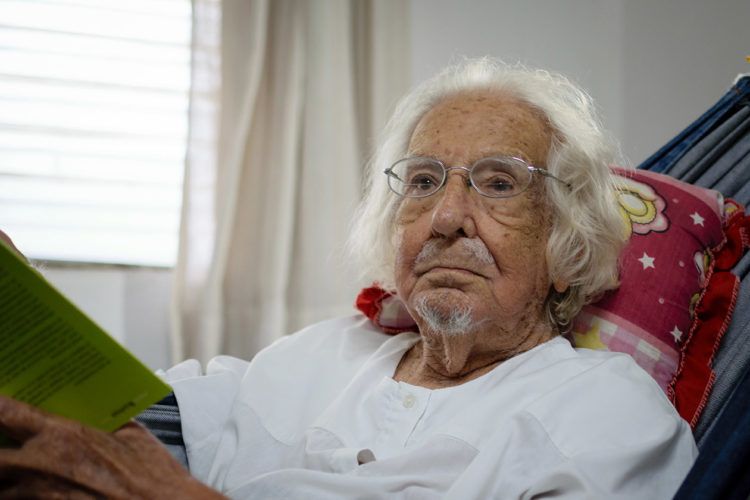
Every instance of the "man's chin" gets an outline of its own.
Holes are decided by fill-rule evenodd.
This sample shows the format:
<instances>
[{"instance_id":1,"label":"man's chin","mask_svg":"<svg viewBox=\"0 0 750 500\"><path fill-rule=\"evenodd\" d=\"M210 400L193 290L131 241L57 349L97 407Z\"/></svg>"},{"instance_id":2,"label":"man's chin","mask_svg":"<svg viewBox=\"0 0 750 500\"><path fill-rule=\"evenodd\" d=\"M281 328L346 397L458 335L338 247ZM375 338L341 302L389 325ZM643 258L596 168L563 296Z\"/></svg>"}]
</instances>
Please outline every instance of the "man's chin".
<instances>
[{"instance_id":1,"label":"man's chin","mask_svg":"<svg viewBox=\"0 0 750 500\"><path fill-rule=\"evenodd\" d=\"M458 335L471 332L476 327L472 308L469 304L464 293L455 289L439 289L422 293L417 296L413 304L413 308L419 318L419 322L430 330L443 335Z\"/></svg>"}]
</instances>

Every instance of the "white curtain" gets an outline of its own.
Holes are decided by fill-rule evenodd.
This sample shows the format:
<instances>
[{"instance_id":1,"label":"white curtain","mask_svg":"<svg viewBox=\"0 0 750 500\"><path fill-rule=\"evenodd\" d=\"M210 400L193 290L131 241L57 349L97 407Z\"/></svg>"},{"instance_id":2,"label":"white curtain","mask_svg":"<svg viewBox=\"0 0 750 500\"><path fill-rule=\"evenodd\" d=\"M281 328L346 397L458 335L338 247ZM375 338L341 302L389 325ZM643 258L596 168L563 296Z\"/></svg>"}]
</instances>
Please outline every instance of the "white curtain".
<instances>
[{"instance_id":1,"label":"white curtain","mask_svg":"<svg viewBox=\"0 0 750 500\"><path fill-rule=\"evenodd\" d=\"M277 338L319 319L353 312L353 301L360 287L345 264L343 249L350 217L360 197L362 168L373 142L373 135L381 128L397 97L407 89L410 74L407 0L212 0L194 0L193 66L189 142L186 165L179 258L175 273L173 359L192 357L204 361L221 352L248 358Z\"/></svg>"}]
</instances>

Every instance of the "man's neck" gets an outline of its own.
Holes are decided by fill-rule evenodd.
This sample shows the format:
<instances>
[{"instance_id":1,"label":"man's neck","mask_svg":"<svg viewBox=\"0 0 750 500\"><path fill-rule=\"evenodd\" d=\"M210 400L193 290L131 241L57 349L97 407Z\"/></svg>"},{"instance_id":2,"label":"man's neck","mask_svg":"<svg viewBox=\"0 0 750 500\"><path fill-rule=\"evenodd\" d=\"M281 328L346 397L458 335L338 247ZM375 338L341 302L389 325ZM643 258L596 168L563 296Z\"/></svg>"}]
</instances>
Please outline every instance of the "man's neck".
<instances>
[{"instance_id":1,"label":"man's neck","mask_svg":"<svg viewBox=\"0 0 750 500\"><path fill-rule=\"evenodd\" d=\"M547 341L554 337L552 330L548 325L539 325L520 335L516 334L511 337L510 333L499 330L444 335L420 328L422 338L403 355L394 375L393 379L432 389L455 386L471 381L489 372L500 363Z\"/></svg>"}]
</instances>

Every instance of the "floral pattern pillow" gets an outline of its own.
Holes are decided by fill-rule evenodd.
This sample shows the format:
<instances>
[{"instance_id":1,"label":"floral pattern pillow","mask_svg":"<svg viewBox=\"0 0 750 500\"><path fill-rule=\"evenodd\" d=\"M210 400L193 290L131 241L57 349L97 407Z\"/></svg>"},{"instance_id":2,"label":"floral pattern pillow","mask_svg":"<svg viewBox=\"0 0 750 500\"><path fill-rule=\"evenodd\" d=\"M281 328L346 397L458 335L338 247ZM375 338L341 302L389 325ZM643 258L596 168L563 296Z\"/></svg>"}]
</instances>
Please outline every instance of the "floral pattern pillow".
<instances>
[{"instance_id":1,"label":"floral pattern pillow","mask_svg":"<svg viewBox=\"0 0 750 500\"><path fill-rule=\"evenodd\" d=\"M695 306L706 283L706 272L710 268L712 252L723 240L723 200L719 193L683 183L667 176L646 171L615 169L622 184L618 198L621 214L631 237L621 257L621 285L614 293L610 293L594 304L585 307L574 323L573 339L576 346L597 349L606 348L632 355L641 366L649 372L666 393L679 364L680 348L688 338Z\"/></svg>"}]
</instances>

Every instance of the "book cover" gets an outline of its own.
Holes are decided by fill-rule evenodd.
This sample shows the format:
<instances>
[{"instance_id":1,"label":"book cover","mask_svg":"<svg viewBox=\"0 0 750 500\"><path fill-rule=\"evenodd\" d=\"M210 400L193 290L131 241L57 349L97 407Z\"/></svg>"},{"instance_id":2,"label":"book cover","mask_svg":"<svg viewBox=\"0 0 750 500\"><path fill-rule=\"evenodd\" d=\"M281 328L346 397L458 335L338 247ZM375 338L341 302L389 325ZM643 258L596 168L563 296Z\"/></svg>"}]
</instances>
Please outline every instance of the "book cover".
<instances>
[{"instance_id":1,"label":"book cover","mask_svg":"<svg viewBox=\"0 0 750 500\"><path fill-rule=\"evenodd\" d=\"M4 243L0 242L0 393L28 403L48 411L105 431L113 431L172 391L170 387L160 379L59 292L34 269L30 267Z\"/></svg>"}]
</instances>

